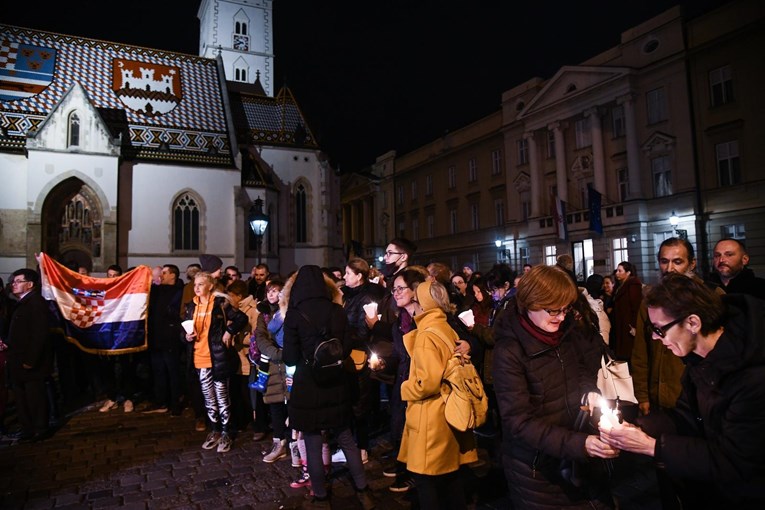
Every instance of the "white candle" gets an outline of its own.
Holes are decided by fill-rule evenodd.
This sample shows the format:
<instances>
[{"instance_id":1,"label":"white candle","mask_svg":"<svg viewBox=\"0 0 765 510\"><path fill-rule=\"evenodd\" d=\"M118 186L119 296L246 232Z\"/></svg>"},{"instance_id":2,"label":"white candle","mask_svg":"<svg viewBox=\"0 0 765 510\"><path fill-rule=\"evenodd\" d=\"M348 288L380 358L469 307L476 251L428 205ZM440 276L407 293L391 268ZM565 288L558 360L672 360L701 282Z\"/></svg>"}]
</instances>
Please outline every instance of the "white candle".
<instances>
[{"instance_id":1,"label":"white candle","mask_svg":"<svg viewBox=\"0 0 765 510\"><path fill-rule=\"evenodd\" d=\"M599 427L609 432L611 429L620 427L618 415L618 410L610 408L607 401L605 399L601 398L599 402L599 406L601 410L601 417L599 421Z\"/></svg>"}]
</instances>

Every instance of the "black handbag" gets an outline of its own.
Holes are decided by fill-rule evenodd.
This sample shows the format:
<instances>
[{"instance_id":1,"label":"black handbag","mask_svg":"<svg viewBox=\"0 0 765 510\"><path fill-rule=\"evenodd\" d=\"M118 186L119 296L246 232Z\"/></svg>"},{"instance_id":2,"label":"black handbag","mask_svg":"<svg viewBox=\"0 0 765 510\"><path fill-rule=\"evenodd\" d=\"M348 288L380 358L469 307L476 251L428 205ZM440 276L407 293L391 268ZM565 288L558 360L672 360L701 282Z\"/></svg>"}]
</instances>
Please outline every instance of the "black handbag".
<instances>
[{"instance_id":1,"label":"black handbag","mask_svg":"<svg viewBox=\"0 0 765 510\"><path fill-rule=\"evenodd\" d=\"M589 458L583 459L562 459L559 466L559 473L564 482L574 487L581 489L587 488L595 481L602 482L606 478L610 478L613 468L612 461L608 459ZM588 395L584 394L580 402L580 407L573 427L573 431L598 435L599 431L595 419L595 414L590 415L589 410Z\"/></svg>"}]
</instances>

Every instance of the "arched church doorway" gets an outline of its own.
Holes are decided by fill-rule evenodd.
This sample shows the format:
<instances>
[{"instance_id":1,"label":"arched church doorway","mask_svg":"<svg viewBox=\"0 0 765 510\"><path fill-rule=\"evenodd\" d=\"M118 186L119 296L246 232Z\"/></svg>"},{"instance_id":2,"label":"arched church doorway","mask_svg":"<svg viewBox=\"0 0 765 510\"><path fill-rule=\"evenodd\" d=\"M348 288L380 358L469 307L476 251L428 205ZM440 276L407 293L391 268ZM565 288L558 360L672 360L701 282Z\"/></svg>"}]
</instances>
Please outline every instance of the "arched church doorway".
<instances>
[{"instance_id":1,"label":"arched church doorway","mask_svg":"<svg viewBox=\"0 0 765 510\"><path fill-rule=\"evenodd\" d=\"M75 267L86 267L89 272L99 265L102 258L102 205L93 189L76 177L72 177L55 186L45 199L42 210L42 251L68 267L76 271Z\"/></svg>"}]
</instances>

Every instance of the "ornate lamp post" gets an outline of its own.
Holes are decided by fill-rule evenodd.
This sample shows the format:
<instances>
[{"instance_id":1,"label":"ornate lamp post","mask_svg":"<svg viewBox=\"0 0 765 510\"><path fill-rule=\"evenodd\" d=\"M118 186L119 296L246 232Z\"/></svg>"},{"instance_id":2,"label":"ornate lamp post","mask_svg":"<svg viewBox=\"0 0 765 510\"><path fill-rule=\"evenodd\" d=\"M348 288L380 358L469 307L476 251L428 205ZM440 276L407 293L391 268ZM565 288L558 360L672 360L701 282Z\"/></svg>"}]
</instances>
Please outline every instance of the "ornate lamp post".
<instances>
[{"instance_id":1,"label":"ornate lamp post","mask_svg":"<svg viewBox=\"0 0 765 510\"><path fill-rule=\"evenodd\" d=\"M677 237L681 239L687 239L687 230L683 229L678 229L677 226L679 223L679 218L673 209L669 220L671 225L672 226Z\"/></svg>"},{"instance_id":2,"label":"ornate lamp post","mask_svg":"<svg viewBox=\"0 0 765 510\"><path fill-rule=\"evenodd\" d=\"M248 222L255 237L258 264L261 264L261 250L263 237L270 220L269 216L263 212L263 200L259 197L253 201L254 208L254 212L251 208L248 218Z\"/></svg>"}]
</instances>

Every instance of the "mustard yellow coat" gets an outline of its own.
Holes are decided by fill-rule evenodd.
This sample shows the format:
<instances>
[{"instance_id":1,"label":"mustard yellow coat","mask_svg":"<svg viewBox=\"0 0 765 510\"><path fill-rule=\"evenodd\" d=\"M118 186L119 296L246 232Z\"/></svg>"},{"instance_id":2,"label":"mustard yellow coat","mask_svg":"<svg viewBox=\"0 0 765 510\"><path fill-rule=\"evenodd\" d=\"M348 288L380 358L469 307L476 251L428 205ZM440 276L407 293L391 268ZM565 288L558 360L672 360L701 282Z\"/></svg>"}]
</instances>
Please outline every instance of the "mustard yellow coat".
<instances>
[{"instance_id":1,"label":"mustard yellow coat","mask_svg":"<svg viewBox=\"0 0 765 510\"><path fill-rule=\"evenodd\" d=\"M401 384L401 399L407 401L406 420L398 460L407 464L407 469L411 472L428 475L438 475L457 471L460 465L478 460L473 431L462 432L452 429L446 421L444 411L445 406L441 395L442 379L447 363L453 352L458 336L448 325L445 314L435 303L429 293L430 281L417 286L417 297L424 311L414 317L418 328L403 336L404 345L411 358L409 378ZM445 337L453 340L453 346L449 346L434 332L427 329L438 329Z\"/></svg>"}]
</instances>

